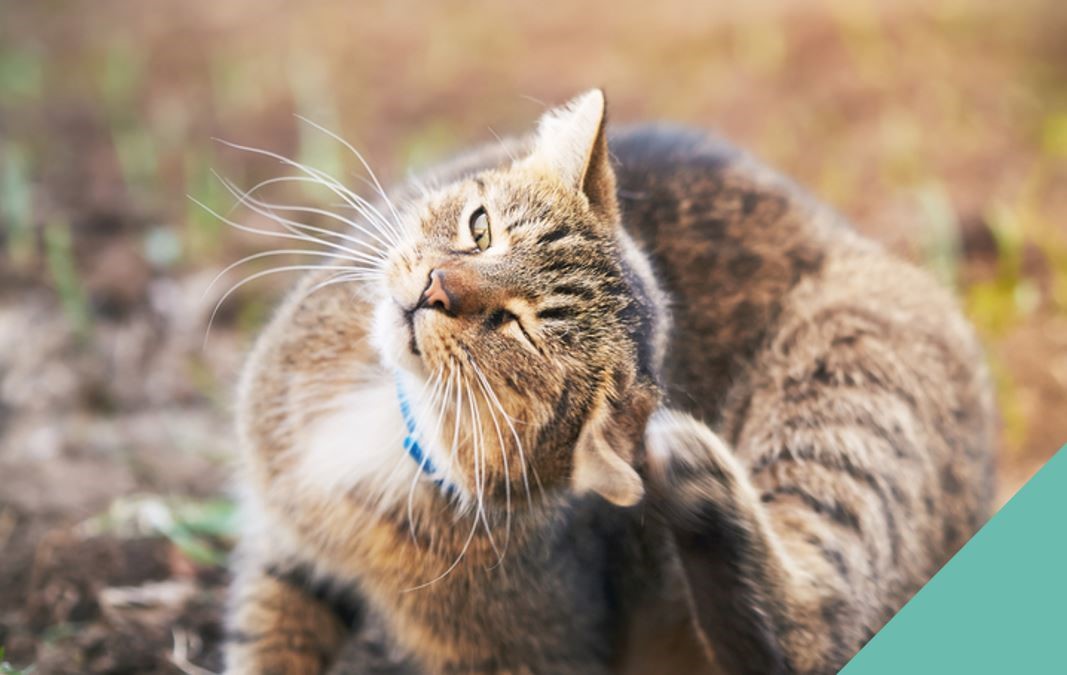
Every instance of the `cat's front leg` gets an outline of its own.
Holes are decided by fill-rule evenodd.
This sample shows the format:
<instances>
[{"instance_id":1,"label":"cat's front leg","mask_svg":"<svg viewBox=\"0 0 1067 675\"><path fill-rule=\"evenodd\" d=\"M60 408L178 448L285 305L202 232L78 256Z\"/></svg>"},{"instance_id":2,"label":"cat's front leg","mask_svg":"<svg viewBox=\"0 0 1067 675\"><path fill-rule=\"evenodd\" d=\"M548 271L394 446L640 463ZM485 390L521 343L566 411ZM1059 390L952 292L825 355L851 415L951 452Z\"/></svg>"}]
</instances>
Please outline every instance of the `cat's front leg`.
<instances>
[{"instance_id":1,"label":"cat's front leg","mask_svg":"<svg viewBox=\"0 0 1067 675\"><path fill-rule=\"evenodd\" d=\"M327 672L345 640L361 618L361 607L358 599L347 590L334 588L328 582L314 577L310 568L300 564L248 557L239 562L232 592L226 650L226 673L234 675L314 675Z\"/></svg>"}]
</instances>

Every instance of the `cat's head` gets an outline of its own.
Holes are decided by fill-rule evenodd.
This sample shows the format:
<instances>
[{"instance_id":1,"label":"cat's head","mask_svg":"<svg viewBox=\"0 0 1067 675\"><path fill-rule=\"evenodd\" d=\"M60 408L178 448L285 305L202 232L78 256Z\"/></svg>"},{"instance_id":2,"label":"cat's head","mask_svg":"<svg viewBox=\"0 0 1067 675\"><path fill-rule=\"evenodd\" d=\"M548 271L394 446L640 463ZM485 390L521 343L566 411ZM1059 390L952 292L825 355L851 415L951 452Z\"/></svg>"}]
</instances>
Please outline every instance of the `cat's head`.
<instances>
[{"instance_id":1,"label":"cat's head","mask_svg":"<svg viewBox=\"0 0 1067 675\"><path fill-rule=\"evenodd\" d=\"M595 89L544 115L523 153L495 168L473 172L429 190L399 208L400 244L388 252L384 268L384 291L376 307L373 336L384 363L402 373L405 387L422 390L419 423L431 446L432 462L469 491L494 500L524 490L571 488L597 492L616 504L633 504L642 497L642 482L632 466L634 447L659 396L656 374L663 341L660 299L646 261L622 230L605 130L604 94Z\"/></svg>"}]
</instances>

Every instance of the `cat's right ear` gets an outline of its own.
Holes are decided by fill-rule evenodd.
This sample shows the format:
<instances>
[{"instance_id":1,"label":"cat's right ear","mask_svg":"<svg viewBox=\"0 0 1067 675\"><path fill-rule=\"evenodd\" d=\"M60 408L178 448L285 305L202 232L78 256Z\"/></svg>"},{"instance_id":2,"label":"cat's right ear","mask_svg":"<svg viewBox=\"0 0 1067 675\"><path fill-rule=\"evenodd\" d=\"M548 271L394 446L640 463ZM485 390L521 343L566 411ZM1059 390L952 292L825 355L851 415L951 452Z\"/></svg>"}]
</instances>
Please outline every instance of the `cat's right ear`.
<instances>
[{"instance_id":1,"label":"cat's right ear","mask_svg":"<svg viewBox=\"0 0 1067 675\"><path fill-rule=\"evenodd\" d=\"M571 479L572 490L580 494L590 492L598 494L608 501L616 505L625 507L632 506L641 500L644 494L643 482L635 469L622 457L609 441L600 421L595 421L586 425L575 448L573 473Z\"/></svg>"},{"instance_id":2,"label":"cat's right ear","mask_svg":"<svg viewBox=\"0 0 1067 675\"><path fill-rule=\"evenodd\" d=\"M601 220L614 223L618 214L614 173L611 167L605 130L606 104L602 90L594 89L575 98L568 103L545 113L540 119L532 153L526 161L527 164L555 175L568 187L582 192L588 200L591 208Z\"/></svg>"},{"instance_id":3,"label":"cat's right ear","mask_svg":"<svg viewBox=\"0 0 1067 675\"><path fill-rule=\"evenodd\" d=\"M574 451L571 487L577 493L595 492L610 502L619 506L634 506L644 495L643 481L633 465L635 444L659 398L656 388L631 382L617 397L614 404L604 400L594 406L577 441Z\"/></svg>"}]
</instances>

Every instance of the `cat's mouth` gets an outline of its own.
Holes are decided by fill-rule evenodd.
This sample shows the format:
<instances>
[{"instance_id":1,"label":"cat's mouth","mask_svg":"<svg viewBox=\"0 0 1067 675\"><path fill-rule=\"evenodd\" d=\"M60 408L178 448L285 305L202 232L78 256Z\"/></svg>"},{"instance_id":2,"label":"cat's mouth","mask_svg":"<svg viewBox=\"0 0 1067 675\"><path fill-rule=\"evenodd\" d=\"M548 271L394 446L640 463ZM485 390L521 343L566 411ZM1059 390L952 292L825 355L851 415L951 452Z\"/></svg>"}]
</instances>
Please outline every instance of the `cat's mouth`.
<instances>
[{"instance_id":1,"label":"cat's mouth","mask_svg":"<svg viewBox=\"0 0 1067 675\"><path fill-rule=\"evenodd\" d=\"M421 352L418 347L416 329L415 331L414 318L415 314L418 309L418 305L409 309L401 308L401 311L408 334L408 348L411 354L421 358Z\"/></svg>"},{"instance_id":2,"label":"cat's mouth","mask_svg":"<svg viewBox=\"0 0 1067 675\"><path fill-rule=\"evenodd\" d=\"M416 327L417 322L415 309L394 300L387 300L377 304L371 334L372 341L381 358L383 365L391 369L400 369L415 373L423 373L426 369L425 357L426 345L419 341L420 335L425 339L425 334L421 334Z\"/></svg>"}]
</instances>

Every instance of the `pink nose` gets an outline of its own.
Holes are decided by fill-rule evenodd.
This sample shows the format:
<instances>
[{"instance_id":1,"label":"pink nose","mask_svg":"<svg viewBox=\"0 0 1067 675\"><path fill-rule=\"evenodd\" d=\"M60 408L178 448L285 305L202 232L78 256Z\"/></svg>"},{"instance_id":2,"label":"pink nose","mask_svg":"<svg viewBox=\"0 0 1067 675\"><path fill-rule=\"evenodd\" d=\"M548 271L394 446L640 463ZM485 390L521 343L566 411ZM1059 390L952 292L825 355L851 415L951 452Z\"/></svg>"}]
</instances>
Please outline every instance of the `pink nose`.
<instances>
[{"instance_id":1,"label":"pink nose","mask_svg":"<svg viewBox=\"0 0 1067 675\"><path fill-rule=\"evenodd\" d=\"M421 304L431 307L438 307L447 311L452 311L453 300L445 286L445 275L444 271L435 269L430 274L430 282L423 294Z\"/></svg>"}]
</instances>

